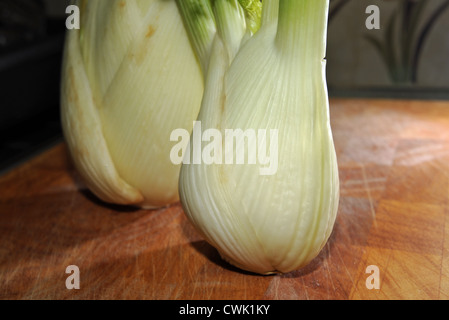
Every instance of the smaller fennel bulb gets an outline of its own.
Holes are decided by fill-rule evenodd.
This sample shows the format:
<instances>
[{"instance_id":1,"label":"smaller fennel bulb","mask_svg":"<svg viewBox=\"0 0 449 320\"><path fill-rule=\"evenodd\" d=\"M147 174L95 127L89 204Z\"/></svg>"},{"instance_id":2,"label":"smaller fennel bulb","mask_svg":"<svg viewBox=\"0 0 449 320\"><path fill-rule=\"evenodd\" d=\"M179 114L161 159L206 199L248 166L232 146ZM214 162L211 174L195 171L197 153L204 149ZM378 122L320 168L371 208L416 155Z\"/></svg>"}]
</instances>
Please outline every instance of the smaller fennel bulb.
<instances>
[{"instance_id":1,"label":"smaller fennel bulb","mask_svg":"<svg viewBox=\"0 0 449 320\"><path fill-rule=\"evenodd\" d=\"M178 184L180 165L174 165L169 158L169 139L172 129L181 128L191 131L193 121L197 118L204 88L204 82L201 66L190 43L175 0L83 0L75 2L81 9L81 30L68 30L63 63L61 105L61 117L64 136L74 164L89 189L103 201L115 204L140 206L146 208L162 207L179 201ZM204 37L214 33L214 25L202 25L206 28Z\"/></svg>"},{"instance_id":2,"label":"smaller fennel bulb","mask_svg":"<svg viewBox=\"0 0 449 320\"><path fill-rule=\"evenodd\" d=\"M210 51L204 96L198 118L203 130L218 129L226 136L225 130L278 130L277 148L278 162L275 174L260 175L262 163L244 164L217 162L209 164L185 161L181 168L179 187L181 202L187 217L206 240L217 249L224 259L241 269L260 274L285 273L301 268L317 256L329 238L335 222L339 199L339 185L337 161L330 124L327 86L325 76L325 60L328 0L263 0L261 27L254 34L250 31L237 2L230 0L216 0L213 5L218 30ZM190 142L188 155L194 156L194 145ZM238 144L243 150L232 150L246 152L243 144ZM233 19L241 23L225 23ZM227 152L225 146L217 151ZM221 153L218 158L227 156Z\"/></svg>"}]
</instances>

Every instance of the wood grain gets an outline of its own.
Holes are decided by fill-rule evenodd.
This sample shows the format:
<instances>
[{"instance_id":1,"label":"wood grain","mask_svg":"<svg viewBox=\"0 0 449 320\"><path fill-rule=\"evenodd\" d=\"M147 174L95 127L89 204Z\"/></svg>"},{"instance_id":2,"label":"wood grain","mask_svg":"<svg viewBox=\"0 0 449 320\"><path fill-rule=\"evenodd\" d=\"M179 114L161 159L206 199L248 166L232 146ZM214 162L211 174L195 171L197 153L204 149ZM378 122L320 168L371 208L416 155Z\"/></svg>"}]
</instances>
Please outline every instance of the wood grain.
<instances>
[{"instance_id":1,"label":"wood grain","mask_svg":"<svg viewBox=\"0 0 449 320\"><path fill-rule=\"evenodd\" d=\"M341 186L341 198L338 216L332 236L320 255L305 268L288 274L271 276L259 276L240 271L223 262L215 250L204 241L187 221L179 204L162 210L149 211L107 205L99 201L87 191L71 166L64 143L54 147L0 178L0 299L283 299L449 299L449 102L336 99L331 101L332 124L339 163ZM64 284L68 275L65 271L70 264L80 268L80 290L68 290ZM380 289L368 289L366 268L370 265L378 266L380 274Z\"/></svg>"}]
</instances>

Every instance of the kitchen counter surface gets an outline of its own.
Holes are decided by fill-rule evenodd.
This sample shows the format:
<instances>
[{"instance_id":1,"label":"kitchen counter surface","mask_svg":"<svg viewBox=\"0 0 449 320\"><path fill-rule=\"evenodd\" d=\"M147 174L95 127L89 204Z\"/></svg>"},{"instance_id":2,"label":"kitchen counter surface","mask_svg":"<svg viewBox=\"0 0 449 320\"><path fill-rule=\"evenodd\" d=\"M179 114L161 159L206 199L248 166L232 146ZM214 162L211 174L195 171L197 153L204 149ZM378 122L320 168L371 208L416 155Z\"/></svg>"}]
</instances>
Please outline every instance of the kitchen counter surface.
<instances>
[{"instance_id":1,"label":"kitchen counter surface","mask_svg":"<svg viewBox=\"0 0 449 320\"><path fill-rule=\"evenodd\" d=\"M341 194L338 216L331 237L319 256L303 269L283 275L261 276L243 272L223 262L214 248L207 244L188 222L179 203L162 210L148 211L108 205L97 200L83 185L70 163L64 143L55 146L0 177L0 299L269 299L449 299L449 102L392 100L331 99L331 120L339 163ZM66 267L77 265L80 272L80 289L70 290L66 289ZM379 270L380 289L368 288L373 275L372 270Z\"/></svg>"}]
</instances>

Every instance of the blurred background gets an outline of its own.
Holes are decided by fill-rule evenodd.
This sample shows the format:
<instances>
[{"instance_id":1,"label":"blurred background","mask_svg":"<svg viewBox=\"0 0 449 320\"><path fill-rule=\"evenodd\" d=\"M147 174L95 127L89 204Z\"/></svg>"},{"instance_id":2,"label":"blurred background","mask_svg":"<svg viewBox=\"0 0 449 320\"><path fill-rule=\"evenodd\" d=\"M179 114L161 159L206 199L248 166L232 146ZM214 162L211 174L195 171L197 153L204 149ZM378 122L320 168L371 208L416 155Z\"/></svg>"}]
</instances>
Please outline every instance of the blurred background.
<instances>
[{"instance_id":1,"label":"blurred background","mask_svg":"<svg viewBox=\"0 0 449 320\"><path fill-rule=\"evenodd\" d=\"M359 95L412 98L447 99L449 95L449 64L447 60L449 56L449 0L331 0L329 29L328 52L328 82L332 94L352 96ZM366 8L371 5L378 6L380 14L380 29L367 30L365 23L370 14L366 14Z\"/></svg>"},{"instance_id":2,"label":"blurred background","mask_svg":"<svg viewBox=\"0 0 449 320\"><path fill-rule=\"evenodd\" d=\"M330 0L327 79L331 97L358 97L404 99L449 99L449 18L449 0ZM0 175L37 153L62 140L59 118L59 92L61 61L65 31L66 7L70 4L70 0L0 0ZM367 30L365 23L370 14L365 11L370 4L379 7L380 29Z\"/></svg>"},{"instance_id":3,"label":"blurred background","mask_svg":"<svg viewBox=\"0 0 449 320\"><path fill-rule=\"evenodd\" d=\"M59 122L59 90L61 62L65 30L65 9L70 1L58 0L0 0L0 174L21 163L35 154L61 140L61 130Z\"/></svg>"}]
</instances>

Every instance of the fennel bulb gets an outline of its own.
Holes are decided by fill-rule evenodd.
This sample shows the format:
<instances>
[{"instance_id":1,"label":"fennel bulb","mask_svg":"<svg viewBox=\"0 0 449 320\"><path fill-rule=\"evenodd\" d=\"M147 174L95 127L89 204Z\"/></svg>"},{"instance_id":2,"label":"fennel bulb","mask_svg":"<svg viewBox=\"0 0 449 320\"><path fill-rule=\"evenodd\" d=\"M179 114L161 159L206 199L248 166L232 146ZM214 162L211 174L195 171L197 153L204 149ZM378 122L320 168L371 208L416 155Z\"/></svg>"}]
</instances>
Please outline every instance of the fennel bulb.
<instances>
[{"instance_id":1,"label":"fennel bulb","mask_svg":"<svg viewBox=\"0 0 449 320\"><path fill-rule=\"evenodd\" d=\"M276 130L278 134L277 148L278 158L277 171L271 175L260 175L262 163L242 164L220 162L208 163L195 163L186 160L181 168L179 187L181 203L188 218L209 243L216 248L224 259L242 269L260 274L285 273L303 267L316 257L327 241L333 229L339 201L339 185L337 161L330 124L327 86L325 76L325 64L328 0L263 0L261 27L256 33L251 32L236 0L216 0L213 8L217 26L217 32L210 50L204 95L197 121L201 122L202 130L219 129L225 135L225 129L254 130ZM188 155L194 158L194 146L190 142ZM225 157L226 148L222 147L219 157Z\"/></svg>"},{"instance_id":2,"label":"fennel bulb","mask_svg":"<svg viewBox=\"0 0 449 320\"><path fill-rule=\"evenodd\" d=\"M63 65L61 107L63 132L74 164L90 190L101 199L109 203L141 206L147 208L166 206L179 200L178 185L180 165L174 165L170 160L170 133L178 127L191 131L193 122L197 117L204 88L204 81L200 65L189 40L175 0L85 0L76 2L81 11L81 30L68 30Z\"/></svg>"}]
</instances>

